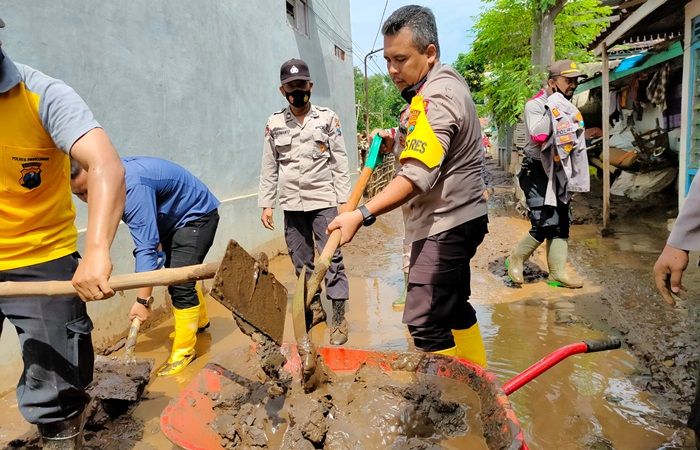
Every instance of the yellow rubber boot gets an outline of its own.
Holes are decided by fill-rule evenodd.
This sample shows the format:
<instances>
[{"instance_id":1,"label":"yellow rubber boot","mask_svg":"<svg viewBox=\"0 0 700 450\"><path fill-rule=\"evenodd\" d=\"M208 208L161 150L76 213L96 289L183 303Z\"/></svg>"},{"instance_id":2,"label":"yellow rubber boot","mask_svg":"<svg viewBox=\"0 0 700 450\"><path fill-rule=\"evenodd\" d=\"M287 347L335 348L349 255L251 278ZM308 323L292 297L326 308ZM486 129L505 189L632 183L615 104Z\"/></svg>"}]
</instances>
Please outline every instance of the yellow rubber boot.
<instances>
[{"instance_id":1,"label":"yellow rubber boot","mask_svg":"<svg viewBox=\"0 0 700 450\"><path fill-rule=\"evenodd\" d=\"M432 352L430 353L438 354L446 356L453 356L451 357L457 356L457 346L446 349Z\"/></svg>"},{"instance_id":2,"label":"yellow rubber boot","mask_svg":"<svg viewBox=\"0 0 700 450\"><path fill-rule=\"evenodd\" d=\"M486 368L487 364L486 354L478 323L477 323L467 329L463 329L459 330L453 329L452 332L456 346L456 356L460 358L468 360L477 364L482 367Z\"/></svg>"},{"instance_id":3,"label":"yellow rubber boot","mask_svg":"<svg viewBox=\"0 0 700 450\"><path fill-rule=\"evenodd\" d=\"M199 317L197 326L198 328L197 332L200 333L206 330L210 325L207 311L206 298L203 289L202 283L196 283L196 290L200 308L199 311Z\"/></svg>"},{"instance_id":4,"label":"yellow rubber boot","mask_svg":"<svg viewBox=\"0 0 700 450\"><path fill-rule=\"evenodd\" d=\"M199 302L199 317L197 327L197 333L201 333L205 331L210 326L210 322L208 317L207 308L206 302L201 283L197 283L195 288ZM169 334L169 339L172 340L175 338L175 330Z\"/></svg>"},{"instance_id":5,"label":"yellow rubber boot","mask_svg":"<svg viewBox=\"0 0 700 450\"><path fill-rule=\"evenodd\" d=\"M175 320L175 335L171 352L169 359L157 372L157 376L167 376L179 373L195 358L195 350L197 327L200 305L194 307L183 309L172 308Z\"/></svg>"}]
</instances>

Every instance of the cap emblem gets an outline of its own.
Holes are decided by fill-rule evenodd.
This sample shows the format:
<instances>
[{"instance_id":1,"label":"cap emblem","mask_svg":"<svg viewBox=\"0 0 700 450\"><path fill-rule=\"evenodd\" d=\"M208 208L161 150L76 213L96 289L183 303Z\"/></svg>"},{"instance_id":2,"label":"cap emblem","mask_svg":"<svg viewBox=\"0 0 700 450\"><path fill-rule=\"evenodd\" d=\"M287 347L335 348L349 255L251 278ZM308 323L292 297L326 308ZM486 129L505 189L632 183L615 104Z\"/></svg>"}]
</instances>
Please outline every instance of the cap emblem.
<instances>
[{"instance_id":1,"label":"cap emblem","mask_svg":"<svg viewBox=\"0 0 700 450\"><path fill-rule=\"evenodd\" d=\"M296 74L300 71L299 70L296 66L292 66L290 69L290 73L292 74Z\"/></svg>"}]
</instances>

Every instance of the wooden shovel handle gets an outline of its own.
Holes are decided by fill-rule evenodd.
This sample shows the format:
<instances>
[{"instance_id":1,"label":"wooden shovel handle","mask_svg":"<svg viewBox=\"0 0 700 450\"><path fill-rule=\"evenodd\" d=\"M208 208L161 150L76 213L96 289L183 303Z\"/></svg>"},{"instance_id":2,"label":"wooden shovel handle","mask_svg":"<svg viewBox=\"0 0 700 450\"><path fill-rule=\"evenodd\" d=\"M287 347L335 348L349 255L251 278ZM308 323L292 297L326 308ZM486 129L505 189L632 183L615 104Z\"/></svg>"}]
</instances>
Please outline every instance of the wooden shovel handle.
<instances>
[{"instance_id":1,"label":"wooden shovel handle","mask_svg":"<svg viewBox=\"0 0 700 450\"><path fill-rule=\"evenodd\" d=\"M341 212L348 212L356 209L373 172L373 169L366 167L363 168L356 184L347 203L341 208ZM319 261L330 261L332 257L339 245L342 233L339 229L333 231L330 236L319 257Z\"/></svg>"},{"instance_id":2,"label":"wooden shovel handle","mask_svg":"<svg viewBox=\"0 0 700 450\"><path fill-rule=\"evenodd\" d=\"M109 286L116 291L127 290L145 287L172 285L187 282L213 278L220 264L216 262L175 268L171 268L139 273L115 275L109 279ZM40 282L0 282L0 297L35 296L55 296L76 294L76 290L70 281L44 281Z\"/></svg>"}]
</instances>

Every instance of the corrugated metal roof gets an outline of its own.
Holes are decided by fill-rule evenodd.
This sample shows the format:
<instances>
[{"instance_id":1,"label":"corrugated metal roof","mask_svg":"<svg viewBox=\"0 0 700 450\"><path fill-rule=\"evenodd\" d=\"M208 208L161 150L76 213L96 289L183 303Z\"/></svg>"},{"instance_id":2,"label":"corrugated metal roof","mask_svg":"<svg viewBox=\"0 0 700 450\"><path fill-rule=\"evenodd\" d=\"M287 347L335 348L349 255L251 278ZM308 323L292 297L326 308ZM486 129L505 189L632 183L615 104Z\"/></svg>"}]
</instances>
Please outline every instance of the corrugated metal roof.
<instances>
[{"instance_id":1,"label":"corrugated metal roof","mask_svg":"<svg viewBox=\"0 0 700 450\"><path fill-rule=\"evenodd\" d=\"M653 41L657 42L661 39L673 39L682 35L684 27L684 5L690 0L670 0L665 3L649 14L619 38L615 44L635 43L643 46L648 42ZM613 7L613 15L620 15L620 20L610 24L589 46L589 50L596 48L619 26L634 12L649 0L602 0L603 4Z\"/></svg>"}]
</instances>

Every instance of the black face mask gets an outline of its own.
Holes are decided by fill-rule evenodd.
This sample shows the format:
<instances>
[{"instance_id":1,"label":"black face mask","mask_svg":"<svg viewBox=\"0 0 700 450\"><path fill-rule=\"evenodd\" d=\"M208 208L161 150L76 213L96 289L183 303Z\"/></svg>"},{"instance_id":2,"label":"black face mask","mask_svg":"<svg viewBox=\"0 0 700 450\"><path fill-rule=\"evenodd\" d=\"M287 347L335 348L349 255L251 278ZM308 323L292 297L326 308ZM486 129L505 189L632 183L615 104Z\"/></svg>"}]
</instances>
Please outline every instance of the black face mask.
<instances>
[{"instance_id":1,"label":"black face mask","mask_svg":"<svg viewBox=\"0 0 700 450\"><path fill-rule=\"evenodd\" d=\"M298 108L302 108L310 101L311 90L305 90L297 89L290 92L285 92L286 98L291 105Z\"/></svg>"},{"instance_id":2,"label":"black face mask","mask_svg":"<svg viewBox=\"0 0 700 450\"><path fill-rule=\"evenodd\" d=\"M563 92L555 83L554 87L554 91L555 93L559 93L563 96L568 100L570 101L573 97L573 93L572 95L568 95Z\"/></svg>"},{"instance_id":3,"label":"black face mask","mask_svg":"<svg viewBox=\"0 0 700 450\"><path fill-rule=\"evenodd\" d=\"M417 93L425 82L428 75L415 84L406 88L401 91L400 95L406 102L410 104L413 98Z\"/></svg>"}]
</instances>

